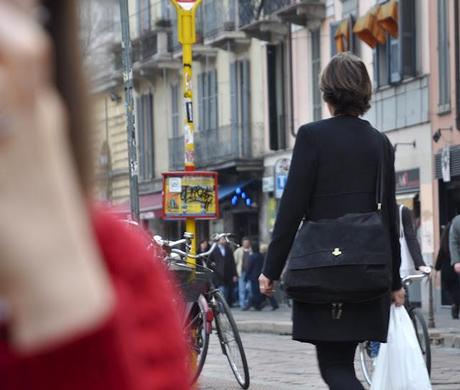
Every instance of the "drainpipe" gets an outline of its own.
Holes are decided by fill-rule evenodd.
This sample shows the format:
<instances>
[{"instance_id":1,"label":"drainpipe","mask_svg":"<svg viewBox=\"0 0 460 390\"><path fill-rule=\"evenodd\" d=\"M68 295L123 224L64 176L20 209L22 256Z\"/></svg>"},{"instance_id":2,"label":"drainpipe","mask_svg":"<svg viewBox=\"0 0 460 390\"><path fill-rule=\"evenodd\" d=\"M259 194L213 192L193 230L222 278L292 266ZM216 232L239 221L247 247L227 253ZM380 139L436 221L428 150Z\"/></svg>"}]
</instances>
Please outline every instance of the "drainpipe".
<instances>
[{"instance_id":1,"label":"drainpipe","mask_svg":"<svg viewBox=\"0 0 460 390\"><path fill-rule=\"evenodd\" d=\"M460 67L460 47L459 49L460 41L460 37L459 14L459 6L458 1L454 1L454 17L455 39L455 74L456 86L455 90L456 98L456 128L460 131Z\"/></svg>"}]
</instances>

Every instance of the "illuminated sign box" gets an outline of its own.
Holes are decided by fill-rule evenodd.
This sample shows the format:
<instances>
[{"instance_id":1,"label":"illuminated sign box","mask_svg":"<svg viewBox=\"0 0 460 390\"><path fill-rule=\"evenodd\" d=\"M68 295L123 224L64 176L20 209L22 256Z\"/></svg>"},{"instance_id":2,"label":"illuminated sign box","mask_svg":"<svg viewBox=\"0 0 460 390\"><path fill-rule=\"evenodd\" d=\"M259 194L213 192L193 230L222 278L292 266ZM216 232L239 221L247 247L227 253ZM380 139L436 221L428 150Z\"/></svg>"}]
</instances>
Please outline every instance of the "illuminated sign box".
<instances>
[{"instance_id":1,"label":"illuminated sign box","mask_svg":"<svg viewBox=\"0 0 460 390\"><path fill-rule=\"evenodd\" d=\"M196 171L184 172L173 172L163 173L163 219L183 219L187 218L202 219L219 219L219 213L217 172L206 172Z\"/></svg>"}]
</instances>

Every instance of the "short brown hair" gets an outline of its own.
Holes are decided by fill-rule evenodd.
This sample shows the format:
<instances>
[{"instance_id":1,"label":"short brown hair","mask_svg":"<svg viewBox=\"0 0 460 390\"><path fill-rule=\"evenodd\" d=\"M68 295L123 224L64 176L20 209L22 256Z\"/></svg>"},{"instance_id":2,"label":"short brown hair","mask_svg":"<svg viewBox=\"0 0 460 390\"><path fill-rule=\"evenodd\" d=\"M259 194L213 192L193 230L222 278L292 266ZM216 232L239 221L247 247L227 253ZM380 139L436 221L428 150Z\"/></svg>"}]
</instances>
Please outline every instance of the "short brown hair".
<instances>
[{"instance_id":1,"label":"short brown hair","mask_svg":"<svg viewBox=\"0 0 460 390\"><path fill-rule=\"evenodd\" d=\"M334 56L324 70L321 77L320 88L323 94L324 101L334 108L334 115L355 115L360 116L364 114L369 110L372 93L372 86L370 78L365 65L361 59L351 53L348 52L344 53L340 53Z\"/></svg>"}]
</instances>

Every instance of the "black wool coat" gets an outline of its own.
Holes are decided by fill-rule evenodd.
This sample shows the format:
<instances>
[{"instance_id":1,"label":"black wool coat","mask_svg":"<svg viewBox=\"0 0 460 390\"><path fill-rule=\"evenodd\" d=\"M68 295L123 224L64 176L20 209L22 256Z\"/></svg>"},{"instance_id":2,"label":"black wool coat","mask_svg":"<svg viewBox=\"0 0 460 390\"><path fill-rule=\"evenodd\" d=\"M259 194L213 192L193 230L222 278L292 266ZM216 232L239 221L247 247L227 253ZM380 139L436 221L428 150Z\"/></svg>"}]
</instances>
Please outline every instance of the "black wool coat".
<instances>
[{"instance_id":1,"label":"black wool coat","mask_svg":"<svg viewBox=\"0 0 460 390\"><path fill-rule=\"evenodd\" d=\"M210 255L209 259L214 265L214 281L217 286L229 286L233 284L233 278L237 276L236 266L233 254L230 248L226 244L225 249L225 255L223 257L219 247L217 246Z\"/></svg>"},{"instance_id":2,"label":"black wool coat","mask_svg":"<svg viewBox=\"0 0 460 390\"><path fill-rule=\"evenodd\" d=\"M402 288L399 273L401 259L397 222L395 190L394 151L387 137L381 134L366 121L352 116L339 116L305 125L299 129L294 149L287 183L280 205L271 242L262 273L272 280L279 279L286 262L299 225L303 217L309 220L334 219L349 213L364 213L376 210L376 184L383 137L385 146L384 157L385 182L384 187L383 212L384 220L390 236L392 255L392 291ZM331 306L327 304L310 304L294 302L293 311L293 338L300 341L312 342L323 341L362 341L367 340L386 341L387 335L391 300L390 292L382 298L370 302L357 304L344 304L341 319L333 319Z\"/></svg>"}]
</instances>

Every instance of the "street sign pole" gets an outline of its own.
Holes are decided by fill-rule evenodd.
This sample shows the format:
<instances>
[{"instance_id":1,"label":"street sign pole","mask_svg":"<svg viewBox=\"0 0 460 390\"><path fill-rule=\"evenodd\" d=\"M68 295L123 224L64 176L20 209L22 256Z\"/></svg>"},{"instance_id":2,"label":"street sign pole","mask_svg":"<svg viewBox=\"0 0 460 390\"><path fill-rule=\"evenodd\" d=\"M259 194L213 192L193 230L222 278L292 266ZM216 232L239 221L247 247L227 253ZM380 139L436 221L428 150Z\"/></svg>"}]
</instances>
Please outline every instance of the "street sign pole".
<instances>
[{"instance_id":1,"label":"street sign pole","mask_svg":"<svg viewBox=\"0 0 460 390\"><path fill-rule=\"evenodd\" d=\"M195 171L195 165L194 122L193 107L192 72L192 64L193 60L192 53L192 49L193 45L196 41L196 25L195 21L196 11L202 0L171 0L176 8L178 17L178 37L183 49L183 77L184 123L184 148L185 154L184 159L186 171ZM186 231L193 234L192 248L191 251L195 255L197 248L197 235L195 218L186 218ZM188 259L191 264L195 264L194 260Z\"/></svg>"},{"instance_id":2,"label":"street sign pole","mask_svg":"<svg viewBox=\"0 0 460 390\"><path fill-rule=\"evenodd\" d=\"M131 217L134 221L139 222L139 212L138 174L137 151L135 129L134 104L133 95L133 82L132 59L132 48L130 34L128 0L119 0L122 31L122 45L123 67L124 65L123 75L125 95L125 104L128 138L129 173L130 181L130 197Z\"/></svg>"}]
</instances>

